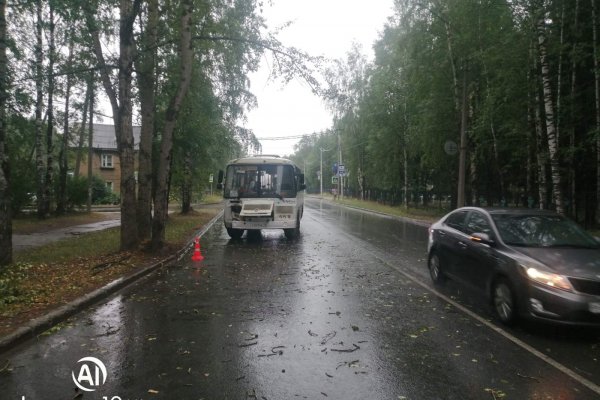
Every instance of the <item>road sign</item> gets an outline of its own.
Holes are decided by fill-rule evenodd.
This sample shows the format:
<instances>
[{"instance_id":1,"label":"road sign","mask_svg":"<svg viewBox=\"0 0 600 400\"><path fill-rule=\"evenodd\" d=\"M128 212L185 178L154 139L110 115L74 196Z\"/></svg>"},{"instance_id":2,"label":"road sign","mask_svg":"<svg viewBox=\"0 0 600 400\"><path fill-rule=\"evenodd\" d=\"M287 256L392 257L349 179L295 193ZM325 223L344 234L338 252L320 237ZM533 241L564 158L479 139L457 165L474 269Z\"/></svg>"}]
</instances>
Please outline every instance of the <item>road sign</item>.
<instances>
[{"instance_id":1,"label":"road sign","mask_svg":"<svg viewBox=\"0 0 600 400\"><path fill-rule=\"evenodd\" d=\"M336 176L332 176L332 182L330 182L334 185L337 185L338 183L338 177Z\"/></svg>"},{"instance_id":2,"label":"road sign","mask_svg":"<svg viewBox=\"0 0 600 400\"><path fill-rule=\"evenodd\" d=\"M214 176L215 175L211 174L209 176L209 183L213 183Z\"/></svg>"},{"instance_id":3,"label":"road sign","mask_svg":"<svg viewBox=\"0 0 600 400\"><path fill-rule=\"evenodd\" d=\"M444 145L444 151L449 155L453 155L457 154L458 150L458 146L457 146L456 142L455 142L451 140L447 140Z\"/></svg>"},{"instance_id":4,"label":"road sign","mask_svg":"<svg viewBox=\"0 0 600 400\"><path fill-rule=\"evenodd\" d=\"M344 176L346 175L345 166L344 164L340 164L338 167L338 175L343 177Z\"/></svg>"}]
</instances>

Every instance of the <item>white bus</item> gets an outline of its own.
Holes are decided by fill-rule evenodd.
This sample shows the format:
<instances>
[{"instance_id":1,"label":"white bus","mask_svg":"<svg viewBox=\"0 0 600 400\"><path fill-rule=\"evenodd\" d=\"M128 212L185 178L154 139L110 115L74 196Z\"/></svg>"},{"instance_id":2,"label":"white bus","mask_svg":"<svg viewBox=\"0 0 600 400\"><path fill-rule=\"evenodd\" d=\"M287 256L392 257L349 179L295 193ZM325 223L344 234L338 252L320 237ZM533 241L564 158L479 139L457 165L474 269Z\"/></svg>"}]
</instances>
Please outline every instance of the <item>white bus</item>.
<instances>
[{"instance_id":1,"label":"white bus","mask_svg":"<svg viewBox=\"0 0 600 400\"><path fill-rule=\"evenodd\" d=\"M259 155L232 160L227 166L223 183L223 171L219 171L218 188L223 190L223 195L225 199L224 214L224 223L230 237L236 239L241 237L245 231L259 231L263 229L283 229L285 234L288 239L296 238L300 231L300 222L303 212L305 186L303 173L292 161L275 156Z\"/></svg>"}]
</instances>

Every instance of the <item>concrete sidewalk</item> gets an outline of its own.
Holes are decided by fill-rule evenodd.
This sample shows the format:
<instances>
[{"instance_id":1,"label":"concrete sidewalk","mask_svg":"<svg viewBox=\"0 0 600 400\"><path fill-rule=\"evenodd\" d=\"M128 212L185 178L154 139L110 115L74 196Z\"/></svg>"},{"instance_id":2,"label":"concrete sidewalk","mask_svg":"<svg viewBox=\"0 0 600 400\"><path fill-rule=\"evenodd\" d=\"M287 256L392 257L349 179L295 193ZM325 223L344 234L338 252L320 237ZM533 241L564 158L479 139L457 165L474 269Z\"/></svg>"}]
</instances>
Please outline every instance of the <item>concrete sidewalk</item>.
<instances>
[{"instance_id":1,"label":"concrete sidewalk","mask_svg":"<svg viewBox=\"0 0 600 400\"><path fill-rule=\"evenodd\" d=\"M13 246L13 251L22 251L29 248L41 246L75 236L92 232L120 226L120 212L107 212L106 215L111 214L114 218L98 222L73 226L51 230L44 232L36 232L28 234L13 234L12 238Z\"/></svg>"},{"instance_id":2,"label":"concrete sidewalk","mask_svg":"<svg viewBox=\"0 0 600 400\"><path fill-rule=\"evenodd\" d=\"M100 208L92 210L101 212L110 217L102 221L86 224L76 225L64 228L59 228L43 232L37 232L26 234L12 234L13 252L17 252L44 245L76 236L102 230L120 226L121 221L120 218L121 212L116 208ZM220 206L222 203L208 203L204 204L192 204L193 208L211 207ZM171 206L168 212L170 214L179 209L175 206Z\"/></svg>"}]
</instances>

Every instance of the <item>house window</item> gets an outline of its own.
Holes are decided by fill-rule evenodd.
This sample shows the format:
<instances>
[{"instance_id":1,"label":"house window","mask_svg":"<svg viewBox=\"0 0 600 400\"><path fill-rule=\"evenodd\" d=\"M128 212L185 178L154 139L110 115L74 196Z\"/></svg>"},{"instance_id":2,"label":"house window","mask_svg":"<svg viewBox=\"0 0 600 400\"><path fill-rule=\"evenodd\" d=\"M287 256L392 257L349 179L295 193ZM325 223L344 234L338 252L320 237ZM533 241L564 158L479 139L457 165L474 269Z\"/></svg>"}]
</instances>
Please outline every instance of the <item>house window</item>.
<instances>
[{"instance_id":1,"label":"house window","mask_svg":"<svg viewBox=\"0 0 600 400\"><path fill-rule=\"evenodd\" d=\"M111 192L113 192L113 182L111 181L106 181L105 184L106 184L106 188Z\"/></svg>"},{"instance_id":2,"label":"house window","mask_svg":"<svg viewBox=\"0 0 600 400\"><path fill-rule=\"evenodd\" d=\"M101 167L104 168L113 168L113 156L110 154L102 154L101 159Z\"/></svg>"}]
</instances>

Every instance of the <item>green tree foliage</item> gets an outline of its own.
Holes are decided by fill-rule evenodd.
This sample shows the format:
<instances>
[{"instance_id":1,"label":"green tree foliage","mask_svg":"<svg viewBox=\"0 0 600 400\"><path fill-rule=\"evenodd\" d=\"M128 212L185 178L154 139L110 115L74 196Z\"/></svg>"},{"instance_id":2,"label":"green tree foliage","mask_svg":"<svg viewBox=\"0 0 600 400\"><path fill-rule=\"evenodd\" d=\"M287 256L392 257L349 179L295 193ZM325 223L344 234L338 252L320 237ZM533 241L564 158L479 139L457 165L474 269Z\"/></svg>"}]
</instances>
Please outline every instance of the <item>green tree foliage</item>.
<instances>
[{"instance_id":1,"label":"green tree foliage","mask_svg":"<svg viewBox=\"0 0 600 400\"><path fill-rule=\"evenodd\" d=\"M296 159L310 159L310 170L318 164L320 141L328 140L335 145L340 136L342 158L350 174L346 189L355 195L394 203L454 205L457 195L461 118L465 119L466 147L466 203L470 204L560 208L580 221L590 224L594 221L598 200L596 193L597 161L596 104L594 46L592 1L538 0L418 1L398 0L395 11L374 45L375 57L369 64L360 58L360 49L351 50L346 59L335 61L327 76L329 88L324 95L334 114L334 130L317 138L307 137L296 149ZM541 132L541 142L536 143L536 132ZM312 170L306 175L309 184ZM551 142L555 135L557 147Z\"/></svg>"},{"instance_id":2,"label":"green tree foliage","mask_svg":"<svg viewBox=\"0 0 600 400\"><path fill-rule=\"evenodd\" d=\"M2 154L6 154L6 175L2 176L0 202L12 200L12 209L17 211L34 200L43 205L40 217L52 212L61 213L79 202L81 179L66 179L86 156L87 132L77 128L91 114L98 123L102 118L92 106L107 98L110 102L120 156L121 177L122 248L131 248L148 238L152 205L158 210L155 194L161 193L160 209L166 209L164 191L184 193L188 202L204 191L209 173L215 174L226 160L261 149L253 132L238 126L246 110L257 104L249 88L248 73L257 69L261 56L267 52L273 61L273 76L285 81L299 75L317 91L318 86L311 72L318 61L295 49L283 46L264 23L261 1L188 0L180 2L158 0L138 0L120 3L109 0L93 0L84 2L27 0L18 2L2 2L2 13L7 16L6 31L2 25L2 73L1 101L2 113L0 143ZM144 125L144 157L136 164L131 124ZM2 236L2 263L8 263L11 232L9 228ZM181 23L183 8L191 11L189 28ZM10 227L10 213L1 211L2 226ZM135 172L142 172L143 188L135 187ZM191 38L188 53L181 38L189 33ZM18 179L8 182L9 168ZM160 244L162 235L159 228L156 243ZM142 121L135 120L141 108ZM142 171L135 171L135 165L143 165ZM136 198L139 192L144 194L138 203Z\"/></svg>"}]
</instances>

